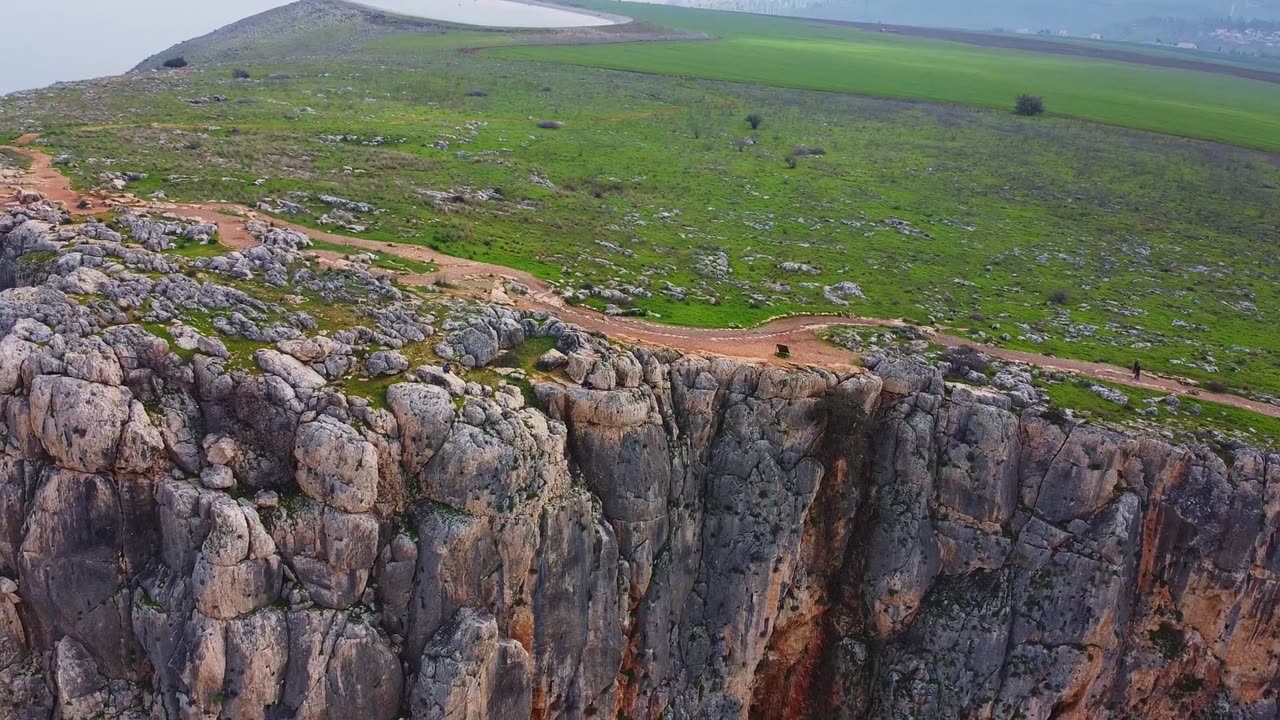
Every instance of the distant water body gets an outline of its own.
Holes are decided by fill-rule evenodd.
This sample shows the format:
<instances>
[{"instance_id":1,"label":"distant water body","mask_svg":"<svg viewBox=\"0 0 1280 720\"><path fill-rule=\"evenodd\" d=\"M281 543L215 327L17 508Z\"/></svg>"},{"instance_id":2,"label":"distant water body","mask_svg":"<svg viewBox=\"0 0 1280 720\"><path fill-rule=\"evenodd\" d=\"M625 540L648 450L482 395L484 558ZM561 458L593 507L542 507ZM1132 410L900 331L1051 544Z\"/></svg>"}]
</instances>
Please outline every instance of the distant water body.
<instances>
[{"instance_id":1,"label":"distant water body","mask_svg":"<svg viewBox=\"0 0 1280 720\"><path fill-rule=\"evenodd\" d=\"M364 4L395 12L438 20L445 22L496 27L519 28L584 27L616 24L618 18L535 2L517 2L509 0L365 0Z\"/></svg>"},{"instance_id":2,"label":"distant water body","mask_svg":"<svg viewBox=\"0 0 1280 720\"><path fill-rule=\"evenodd\" d=\"M286 4L291 0L143 0L50 0L46 2L0 2L5 4L3 26L15 30L5 34L5 61L0 63L0 94L49 84L122 73L145 58L186 39L202 35L237 20ZM611 24L619 19L564 8L505 0L366 0L365 4L391 11L455 23L501 27L579 27Z\"/></svg>"}]
</instances>

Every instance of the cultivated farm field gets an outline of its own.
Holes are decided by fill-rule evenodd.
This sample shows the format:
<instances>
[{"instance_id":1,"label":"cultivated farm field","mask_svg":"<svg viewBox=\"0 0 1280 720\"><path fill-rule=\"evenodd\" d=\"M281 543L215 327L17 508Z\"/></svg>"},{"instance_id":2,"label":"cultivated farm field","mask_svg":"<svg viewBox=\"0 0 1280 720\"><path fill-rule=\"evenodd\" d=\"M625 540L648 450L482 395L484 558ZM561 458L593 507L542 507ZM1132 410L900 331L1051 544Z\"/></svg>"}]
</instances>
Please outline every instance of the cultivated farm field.
<instances>
[{"instance_id":1,"label":"cultivated farm field","mask_svg":"<svg viewBox=\"0 0 1280 720\"><path fill-rule=\"evenodd\" d=\"M584 4L591 7L607 7L650 22L713 34L718 39L708 42L660 42L611 45L517 47L494 51L505 56L628 70L838 92L1006 108L1014 96L1023 92L1046 96L1051 112L1112 124L1271 150L1280 150L1280 85L1220 75L1075 57L990 48L831 25L817 21L706 11L633 3Z\"/></svg>"}]
</instances>

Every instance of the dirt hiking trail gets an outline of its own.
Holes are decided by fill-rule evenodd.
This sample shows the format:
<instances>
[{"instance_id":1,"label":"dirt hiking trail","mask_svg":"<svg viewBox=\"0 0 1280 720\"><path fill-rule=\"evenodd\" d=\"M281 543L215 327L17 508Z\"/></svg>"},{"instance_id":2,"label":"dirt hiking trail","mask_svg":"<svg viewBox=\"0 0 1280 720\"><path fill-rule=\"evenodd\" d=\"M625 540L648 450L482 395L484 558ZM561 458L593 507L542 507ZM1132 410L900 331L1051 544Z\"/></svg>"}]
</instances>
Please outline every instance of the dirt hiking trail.
<instances>
[{"instance_id":1,"label":"dirt hiking trail","mask_svg":"<svg viewBox=\"0 0 1280 720\"><path fill-rule=\"evenodd\" d=\"M777 319L752 329L709 329L669 326L633 318L609 316L589 309L565 304L550 285L525 271L446 255L423 246L394 244L321 231L267 216L243 206L221 203L176 203L143 201L129 194L100 191L80 193L71 188L70 179L53 167L47 154L31 146L38 136L33 134L20 137L11 148L31 159L31 167L11 185L39 191L48 199L62 203L74 216L89 216L118 205L194 218L218 224L221 245L243 250L258 243L245 229L247 219L261 219L279 227L295 229L324 242L350 247L353 251L368 250L435 265L439 269L433 273L395 275L398 281L407 285L432 286L472 298L555 314L565 321L621 341L670 348L689 353L724 356L771 365L844 368L856 365L856 354L820 339L818 331L834 326L907 327L901 320L840 316L795 316ZM1280 406L1196 388L1185 380L1146 373L1137 381L1128 369L1099 363L1060 358L987 345L925 328L931 342L948 347L974 346L993 357L1098 379L1130 387L1189 396L1280 418ZM339 268L349 264L339 252L315 251L325 265ZM530 288L527 294L508 293L508 282L520 283ZM780 359L776 354L778 344L790 347L790 358Z\"/></svg>"}]
</instances>

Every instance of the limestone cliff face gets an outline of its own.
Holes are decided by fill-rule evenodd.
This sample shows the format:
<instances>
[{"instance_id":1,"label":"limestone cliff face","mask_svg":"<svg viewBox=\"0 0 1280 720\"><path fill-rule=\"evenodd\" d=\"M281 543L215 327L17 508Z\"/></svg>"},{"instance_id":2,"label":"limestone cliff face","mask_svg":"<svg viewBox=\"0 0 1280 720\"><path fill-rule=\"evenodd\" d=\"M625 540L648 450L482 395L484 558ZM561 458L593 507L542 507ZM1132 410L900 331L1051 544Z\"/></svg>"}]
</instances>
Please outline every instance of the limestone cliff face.
<instances>
[{"instance_id":1,"label":"limestone cliff face","mask_svg":"<svg viewBox=\"0 0 1280 720\"><path fill-rule=\"evenodd\" d=\"M1016 412L1003 394L945 384L932 372L885 362L875 374L773 369L610 345L551 319L480 307L449 333L492 350L535 335L554 337L569 362L560 380L536 384L533 406L510 386L496 390L423 369L390 386L383 404L346 396L329 383L332 340L287 340L255 354L255 369L236 366L216 342L183 356L138 325L112 323L130 278L120 267L163 261L158 254L130 261L105 242L0 215L0 429L0 718L925 718L1276 717L1280 668L1280 456L1244 451L1233 458L1051 421L1034 409ZM56 262L23 262L33 252Z\"/></svg>"}]
</instances>

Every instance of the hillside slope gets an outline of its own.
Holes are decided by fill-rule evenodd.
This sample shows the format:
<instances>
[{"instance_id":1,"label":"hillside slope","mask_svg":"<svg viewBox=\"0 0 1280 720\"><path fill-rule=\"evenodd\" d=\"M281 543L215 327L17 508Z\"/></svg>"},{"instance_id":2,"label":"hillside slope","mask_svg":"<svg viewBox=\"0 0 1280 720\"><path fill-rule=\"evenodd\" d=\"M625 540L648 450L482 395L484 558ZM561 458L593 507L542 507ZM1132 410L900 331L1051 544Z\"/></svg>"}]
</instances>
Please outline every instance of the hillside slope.
<instances>
[{"instance_id":1,"label":"hillside slope","mask_svg":"<svg viewBox=\"0 0 1280 720\"><path fill-rule=\"evenodd\" d=\"M400 15L341 0L300 0L291 4L249 17L200 37L185 41L146 59L134 68L134 72L161 68L166 60L180 56L195 64L247 62L297 55L310 55L340 52L358 42L393 32L439 32L444 28L436 21Z\"/></svg>"}]
</instances>

